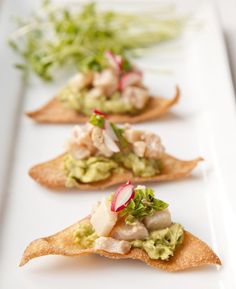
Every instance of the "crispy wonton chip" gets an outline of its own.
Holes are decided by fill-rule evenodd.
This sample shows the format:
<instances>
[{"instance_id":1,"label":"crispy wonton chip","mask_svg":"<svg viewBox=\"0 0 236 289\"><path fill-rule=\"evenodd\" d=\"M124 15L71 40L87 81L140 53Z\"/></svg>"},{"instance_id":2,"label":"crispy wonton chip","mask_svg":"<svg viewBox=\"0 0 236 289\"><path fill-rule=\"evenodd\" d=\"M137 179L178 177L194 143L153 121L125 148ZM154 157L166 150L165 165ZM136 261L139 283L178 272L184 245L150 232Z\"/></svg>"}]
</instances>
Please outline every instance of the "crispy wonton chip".
<instances>
[{"instance_id":1,"label":"crispy wonton chip","mask_svg":"<svg viewBox=\"0 0 236 289\"><path fill-rule=\"evenodd\" d=\"M111 177L104 180L90 183L85 183L75 182L75 187L84 190L90 190L107 188L117 184L123 183L128 180L130 180L135 183L154 182L177 180L177 179L185 177L191 172L202 158L197 158L193 160L187 161L180 160L171 156L165 153L161 160L163 165L163 169L160 174L152 177L143 177L133 176L132 171L126 170L121 173L114 172ZM61 189L66 187L66 177L63 172L63 161L64 155L62 155L50 161L36 165L30 169L29 174L32 178L42 185L54 189Z\"/></svg>"},{"instance_id":2,"label":"crispy wonton chip","mask_svg":"<svg viewBox=\"0 0 236 289\"><path fill-rule=\"evenodd\" d=\"M36 121L42 123L74 124L83 123L88 122L88 117L84 115L79 113L72 109L65 107L56 97L41 108L37 110L27 113L28 116L32 118ZM172 105L173 106L179 99L180 95L180 91L178 87L176 87L176 93L174 97L170 99L167 99L159 97L151 97L146 108L140 113L136 115L122 114L112 114L108 117L110 121L116 123L134 123L143 122L155 119L166 113Z\"/></svg>"},{"instance_id":3,"label":"crispy wonton chip","mask_svg":"<svg viewBox=\"0 0 236 289\"><path fill-rule=\"evenodd\" d=\"M46 255L80 256L83 255L96 254L110 258L117 259L129 259L140 260L144 262L149 266L171 272L184 270L205 265L212 264L221 265L221 261L208 245L187 231L184 232L184 241L176 250L174 256L168 261L156 260L150 259L144 250L136 248L131 250L128 254L122 255L121 254L109 253L104 251L92 249L80 249L74 241L74 233L76 230L79 222L61 231L51 236L35 240L27 247L23 255L20 265L21 266L25 265L30 260L34 258ZM81 220L80 222L89 222L89 218Z\"/></svg>"}]
</instances>

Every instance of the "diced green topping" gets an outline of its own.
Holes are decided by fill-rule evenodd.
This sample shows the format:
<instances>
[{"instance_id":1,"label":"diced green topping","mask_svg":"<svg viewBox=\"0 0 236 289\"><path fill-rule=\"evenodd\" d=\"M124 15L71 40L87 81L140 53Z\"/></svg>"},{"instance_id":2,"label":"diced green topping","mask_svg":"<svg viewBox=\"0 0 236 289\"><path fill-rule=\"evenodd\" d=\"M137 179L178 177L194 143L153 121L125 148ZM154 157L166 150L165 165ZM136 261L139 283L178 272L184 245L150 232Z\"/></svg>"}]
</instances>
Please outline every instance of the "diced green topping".
<instances>
[{"instance_id":1,"label":"diced green topping","mask_svg":"<svg viewBox=\"0 0 236 289\"><path fill-rule=\"evenodd\" d=\"M99 127L103 129L105 125L105 120L103 116L95 114L92 114L90 118L89 123L90 123L95 126Z\"/></svg>"},{"instance_id":2,"label":"diced green topping","mask_svg":"<svg viewBox=\"0 0 236 289\"><path fill-rule=\"evenodd\" d=\"M122 59L122 68L121 66L122 71L126 72L130 72L128 71L132 70L132 66L130 61L129 61L127 57L124 56Z\"/></svg>"},{"instance_id":3,"label":"diced green topping","mask_svg":"<svg viewBox=\"0 0 236 289\"><path fill-rule=\"evenodd\" d=\"M110 66L110 65L106 56L105 57L105 53L101 54L97 53L99 54L89 56L89 57L83 59L80 63L80 70L85 72L88 71L97 71L99 72L106 68ZM125 55L118 55L122 58L121 71L124 72L128 72L132 70L133 68L131 63Z\"/></svg>"},{"instance_id":4,"label":"diced green topping","mask_svg":"<svg viewBox=\"0 0 236 289\"><path fill-rule=\"evenodd\" d=\"M184 232L183 227L179 224L174 223L170 227L160 230L158 230L151 232L147 239L143 241L141 240L135 240L131 242L133 248L139 248L144 249L151 259L156 259L167 260L172 256L174 255L174 252L177 246L183 242L184 236Z\"/></svg>"},{"instance_id":5,"label":"diced green topping","mask_svg":"<svg viewBox=\"0 0 236 289\"><path fill-rule=\"evenodd\" d=\"M79 224L74 234L75 239L75 243L82 249L85 249L93 247L95 241L98 237L95 232L92 226L89 222L85 221L85 222Z\"/></svg>"},{"instance_id":6,"label":"diced green topping","mask_svg":"<svg viewBox=\"0 0 236 289\"><path fill-rule=\"evenodd\" d=\"M100 72L101 71L108 66L106 60L103 55L96 54L98 55L92 55L88 57L83 59L80 63L81 71L85 72L88 71L96 71Z\"/></svg>"},{"instance_id":7,"label":"diced green topping","mask_svg":"<svg viewBox=\"0 0 236 289\"><path fill-rule=\"evenodd\" d=\"M141 219L146 216L153 215L156 211L160 211L166 209L168 206L168 204L156 198L155 199L154 191L150 188L136 188L135 191L135 195L134 197L124 209L120 212L120 216L125 216L126 218L126 223L131 223L136 219Z\"/></svg>"}]
</instances>

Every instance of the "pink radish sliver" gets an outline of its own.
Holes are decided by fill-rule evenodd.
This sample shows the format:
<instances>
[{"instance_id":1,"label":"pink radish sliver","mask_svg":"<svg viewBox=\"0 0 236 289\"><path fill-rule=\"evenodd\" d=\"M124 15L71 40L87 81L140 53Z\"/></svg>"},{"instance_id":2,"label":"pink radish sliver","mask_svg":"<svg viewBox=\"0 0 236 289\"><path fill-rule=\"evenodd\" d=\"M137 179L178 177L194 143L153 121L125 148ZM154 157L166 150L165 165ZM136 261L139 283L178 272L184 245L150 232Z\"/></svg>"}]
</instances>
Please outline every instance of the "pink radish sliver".
<instances>
[{"instance_id":1,"label":"pink radish sliver","mask_svg":"<svg viewBox=\"0 0 236 289\"><path fill-rule=\"evenodd\" d=\"M124 90L126 87L131 86L137 84L142 81L142 75L141 77L140 73L133 71L134 72L130 72L122 76L121 78L119 88L120 86L120 90Z\"/></svg>"},{"instance_id":2,"label":"pink radish sliver","mask_svg":"<svg viewBox=\"0 0 236 289\"><path fill-rule=\"evenodd\" d=\"M108 149L113 152L119 152L120 150L118 146L108 133L107 134L106 130L103 130L103 132L104 142Z\"/></svg>"},{"instance_id":3,"label":"pink radish sliver","mask_svg":"<svg viewBox=\"0 0 236 289\"><path fill-rule=\"evenodd\" d=\"M129 203L131 199L133 199L135 194L134 189L134 185L129 182L127 182L127 183L119 187L117 191L115 193L112 200L111 205L111 211L118 212L124 208Z\"/></svg>"},{"instance_id":4,"label":"pink radish sliver","mask_svg":"<svg viewBox=\"0 0 236 289\"><path fill-rule=\"evenodd\" d=\"M114 54L110 51L107 51L105 54L105 55L112 65L113 67L119 71L120 71L122 63L122 59L121 57Z\"/></svg>"},{"instance_id":5,"label":"pink radish sliver","mask_svg":"<svg viewBox=\"0 0 236 289\"><path fill-rule=\"evenodd\" d=\"M110 136L113 141L118 141L118 139L112 127L111 126L110 122L106 120L105 123L105 129L106 133Z\"/></svg>"}]
</instances>

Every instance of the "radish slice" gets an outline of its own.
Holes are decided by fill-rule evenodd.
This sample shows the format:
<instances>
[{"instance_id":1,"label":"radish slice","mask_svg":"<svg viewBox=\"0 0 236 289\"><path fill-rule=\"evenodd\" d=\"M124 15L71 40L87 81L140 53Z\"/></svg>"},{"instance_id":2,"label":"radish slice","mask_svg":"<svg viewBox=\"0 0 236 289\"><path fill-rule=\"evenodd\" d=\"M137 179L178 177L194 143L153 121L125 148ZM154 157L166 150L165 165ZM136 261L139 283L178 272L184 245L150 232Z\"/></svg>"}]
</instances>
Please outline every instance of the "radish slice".
<instances>
[{"instance_id":1,"label":"radish slice","mask_svg":"<svg viewBox=\"0 0 236 289\"><path fill-rule=\"evenodd\" d=\"M94 114L102 116L105 118L107 117L107 114L96 109L94 109L93 112Z\"/></svg>"},{"instance_id":2,"label":"radish slice","mask_svg":"<svg viewBox=\"0 0 236 289\"><path fill-rule=\"evenodd\" d=\"M120 55L116 55L115 59L116 57L116 61L120 69L121 70L123 62L123 59Z\"/></svg>"},{"instance_id":3,"label":"radish slice","mask_svg":"<svg viewBox=\"0 0 236 289\"><path fill-rule=\"evenodd\" d=\"M120 72L122 64L122 57L114 54L110 51L106 51L105 54L105 55L109 61L112 66L117 70Z\"/></svg>"},{"instance_id":4,"label":"radish slice","mask_svg":"<svg viewBox=\"0 0 236 289\"><path fill-rule=\"evenodd\" d=\"M129 180L127 183L119 187L117 191L115 193L112 199L111 206L111 211L116 212L118 212L125 208L126 206L130 201L130 200L134 198L135 194L134 190L134 186Z\"/></svg>"},{"instance_id":5,"label":"radish slice","mask_svg":"<svg viewBox=\"0 0 236 289\"><path fill-rule=\"evenodd\" d=\"M111 128L110 122L106 120L105 123L105 130L106 132L110 137L113 141L118 141L117 135L115 133L112 127Z\"/></svg>"},{"instance_id":6,"label":"radish slice","mask_svg":"<svg viewBox=\"0 0 236 289\"><path fill-rule=\"evenodd\" d=\"M138 84L140 83L142 79L142 75L140 73L136 72L133 71L133 72L128 73L122 76L120 80L120 84L119 87L121 91L125 89L126 87Z\"/></svg>"},{"instance_id":7,"label":"radish slice","mask_svg":"<svg viewBox=\"0 0 236 289\"><path fill-rule=\"evenodd\" d=\"M119 147L117 145L114 140L110 137L106 131L107 130L103 130L104 143L110 151L115 152L115 153L120 151Z\"/></svg>"}]
</instances>

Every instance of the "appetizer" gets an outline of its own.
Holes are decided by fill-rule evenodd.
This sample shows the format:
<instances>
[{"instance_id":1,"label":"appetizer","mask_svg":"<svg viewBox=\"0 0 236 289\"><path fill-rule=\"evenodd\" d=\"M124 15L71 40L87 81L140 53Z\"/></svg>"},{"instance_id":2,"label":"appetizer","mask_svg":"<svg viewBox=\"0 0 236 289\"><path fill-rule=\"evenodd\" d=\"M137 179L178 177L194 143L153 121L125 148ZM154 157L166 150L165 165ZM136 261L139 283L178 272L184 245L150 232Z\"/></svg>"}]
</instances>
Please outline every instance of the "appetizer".
<instances>
[{"instance_id":1,"label":"appetizer","mask_svg":"<svg viewBox=\"0 0 236 289\"><path fill-rule=\"evenodd\" d=\"M76 256L92 254L96 254L110 258L117 259L135 259L143 261L150 266L171 272L178 271L210 264L217 265L221 265L221 261L208 245L184 229L182 225L172 221L171 214L168 208L168 204L156 198L152 189L140 185L135 188L132 183L128 182L123 185L114 193L98 202L88 217L65 229L51 236L35 240L26 248L21 261L20 266L24 265L30 260L34 258L50 254L55 255Z\"/></svg>"},{"instance_id":2,"label":"appetizer","mask_svg":"<svg viewBox=\"0 0 236 289\"><path fill-rule=\"evenodd\" d=\"M149 90L144 86L141 71L131 64L126 57L114 54L108 50L103 57L93 57L88 65L89 70L77 73L55 97L40 109L27 113L28 116L41 123L82 123L87 121L94 108L96 108L105 113L110 114L110 120L114 122L125 123L123 122L135 123L155 119L166 113L169 109L172 106L178 101L180 94L179 88L177 86L175 96L170 99L165 99L161 97L154 97L150 96Z\"/></svg>"},{"instance_id":3,"label":"appetizer","mask_svg":"<svg viewBox=\"0 0 236 289\"><path fill-rule=\"evenodd\" d=\"M197 158L193 160L187 161L180 160L166 153L159 136L151 132L136 130L127 124L122 127L117 126L107 118L104 114L99 111L95 110L88 123L82 126L75 126L69 139L66 144L66 152L54 159L37 165L30 169L29 173L31 177L44 186L55 189L76 187L84 190L105 188L117 184L122 183L129 178L134 182L166 181L175 180L187 176L202 158Z\"/></svg>"}]
</instances>

